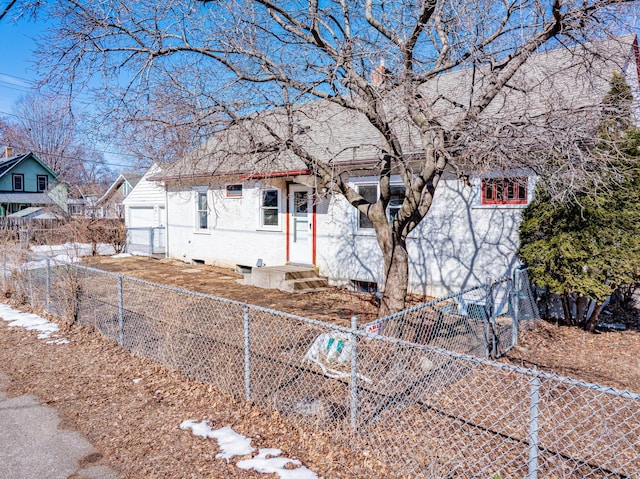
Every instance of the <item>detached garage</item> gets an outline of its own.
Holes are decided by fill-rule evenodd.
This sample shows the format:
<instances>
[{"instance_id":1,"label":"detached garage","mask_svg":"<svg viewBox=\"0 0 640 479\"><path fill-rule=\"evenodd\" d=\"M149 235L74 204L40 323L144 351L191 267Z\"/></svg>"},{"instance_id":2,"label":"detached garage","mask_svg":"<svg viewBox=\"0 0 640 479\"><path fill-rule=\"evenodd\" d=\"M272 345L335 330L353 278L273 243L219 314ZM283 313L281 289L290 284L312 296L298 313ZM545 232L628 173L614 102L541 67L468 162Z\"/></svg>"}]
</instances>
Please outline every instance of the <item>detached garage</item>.
<instances>
[{"instance_id":1,"label":"detached garage","mask_svg":"<svg viewBox=\"0 0 640 479\"><path fill-rule=\"evenodd\" d=\"M163 184L148 180L152 176L157 174L162 170L156 165L152 165L122 203L125 207L125 223L127 230L127 251L131 253L150 254L163 254L166 250L166 198Z\"/></svg>"}]
</instances>

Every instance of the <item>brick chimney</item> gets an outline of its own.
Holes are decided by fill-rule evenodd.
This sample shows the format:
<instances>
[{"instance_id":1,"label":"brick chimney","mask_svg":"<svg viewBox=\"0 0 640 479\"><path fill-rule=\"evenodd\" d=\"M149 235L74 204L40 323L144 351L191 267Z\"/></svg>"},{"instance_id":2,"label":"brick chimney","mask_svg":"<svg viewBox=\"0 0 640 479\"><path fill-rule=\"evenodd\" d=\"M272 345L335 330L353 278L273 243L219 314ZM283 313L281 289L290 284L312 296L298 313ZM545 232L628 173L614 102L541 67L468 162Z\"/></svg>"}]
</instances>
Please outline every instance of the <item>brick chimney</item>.
<instances>
[{"instance_id":1,"label":"brick chimney","mask_svg":"<svg viewBox=\"0 0 640 479\"><path fill-rule=\"evenodd\" d=\"M390 78L392 72L386 68L384 64L384 60L381 58L380 65L375 68L371 75L371 84L375 87L379 87L388 82L389 82Z\"/></svg>"},{"instance_id":2,"label":"brick chimney","mask_svg":"<svg viewBox=\"0 0 640 479\"><path fill-rule=\"evenodd\" d=\"M5 151L5 158L9 158L13 156L13 148L10 146L6 146Z\"/></svg>"}]
</instances>

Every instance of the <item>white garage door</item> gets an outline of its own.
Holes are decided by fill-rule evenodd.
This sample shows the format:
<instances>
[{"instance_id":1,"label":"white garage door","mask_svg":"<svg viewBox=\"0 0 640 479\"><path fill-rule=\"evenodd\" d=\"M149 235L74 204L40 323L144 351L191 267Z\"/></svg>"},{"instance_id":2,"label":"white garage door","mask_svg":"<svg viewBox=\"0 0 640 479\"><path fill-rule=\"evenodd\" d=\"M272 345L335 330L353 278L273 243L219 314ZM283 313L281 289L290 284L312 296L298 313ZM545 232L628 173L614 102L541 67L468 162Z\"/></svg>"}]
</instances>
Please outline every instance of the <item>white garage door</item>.
<instances>
[{"instance_id":1,"label":"white garage door","mask_svg":"<svg viewBox=\"0 0 640 479\"><path fill-rule=\"evenodd\" d=\"M164 210L162 207L155 209L152 207L130 207L128 219L128 242L129 246L139 250L136 246L149 247L153 237L153 253L163 252L165 247Z\"/></svg>"},{"instance_id":2,"label":"white garage door","mask_svg":"<svg viewBox=\"0 0 640 479\"><path fill-rule=\"evenodd\" d=\"M129 210L129 228L147 228L157 226L155 220L154 207L131 207Z\"/></svg>"}]
</instances>

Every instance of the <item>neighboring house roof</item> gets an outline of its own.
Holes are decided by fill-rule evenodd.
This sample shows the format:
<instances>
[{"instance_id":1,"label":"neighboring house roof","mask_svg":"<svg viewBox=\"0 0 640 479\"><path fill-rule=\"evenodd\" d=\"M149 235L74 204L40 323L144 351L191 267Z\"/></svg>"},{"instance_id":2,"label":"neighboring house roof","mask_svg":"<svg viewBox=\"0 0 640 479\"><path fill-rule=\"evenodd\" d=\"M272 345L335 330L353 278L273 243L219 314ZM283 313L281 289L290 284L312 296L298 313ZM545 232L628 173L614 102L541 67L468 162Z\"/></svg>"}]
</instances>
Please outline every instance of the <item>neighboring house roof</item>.
<instances>
[{"instance_id":1,"label":"neighboring house roof","mask_svg":"<svg viewBox=\"0 0 640 479\"><path fill-rule=\"evenodd\" d=\"M637 45L635 34L578 46L560 48L532 55L482 113L477 123L501 120L506 123L526 122L532 125L544 121L544 115L552 111L562 118L562 112L581 111L581 122L590 129L597 117L602 99L609 88L609 82L614 71L627 72L637 75L636 64L629 70ZM269 129L286 138L289 125L288 113L283 108L261 112L235 123L206 142L192 154L170 166L153 180L178 180L182 178L205 178L250 175L276 176L308 174L305 164L271 134ZM328 101L314 101L293 106L296 142L312 155L339 168L378 161L382 143L382 137L361 112L344 108ZM481 67L476 69L461 69L439 75L420 86L420 97L445 127L456 122L478 95L478 88L491 80L489 69ZM387 112L406 155L419 155L422 149L419 132L416 127L405 120L407 113L400 101L394 101L395 91L390 91Z\"/></svg>"},{"instance_id":2,"label":"neighboring house roof","mask_svg":"<svg viewBox=\"0 0 640 479\"><path fill-rule=\"evenodd\" d=\"M15 218L29 218L52 219L63 219L64 217L55 213L44 207L27 207L15 213L8 215L8 217Z\"/></svg>"},{"instance_id":3,"label":"neighboring house roof","mask_svg":"<svg viewBox=\"0 0 640 479\"><path fill-rule=\"evenodd\" d=\"M158 194L161 198L161 203L165 203L164 189L164 185L154 182L155 177L161 174L162 170L161 166L154 162L141 177L134 187L130 191L126 198L124 198L122 203L127 206L144 204L153 202L154 203L158 203Z\"/></svg>"},{"instance_id":4,"label":"neighboring house roof","mask_svg":"<svg viewBox=\"0 0 640 479\"><path fill-rule=\"evenodd\" d=\"M98 199L97 204L99 205L109 200L115 193L125 182L129 184L132 190L135 187L142 177L144 175L138 174L133 174L125 173L119 175L117 179L113 182L106 192Z\"/></svg>"},{"instance_id":5,"label":"neighboring house roof","mask_svg":"<svg viewBox=\"0 0 640 479\"><path fill-rule=\"evenodd\" d=\"M91 184L72 185L69 192L69 197L76 199L96 199L102 197L107 189L105 185L103 185L96 183L89 183Z\"/></svg>"},{"instance_id":6,"label":"neighboring house roof","mask_svg":"<svg viewBox=\"0 0 640 479\"><path fill-rule=\"evenodd\" d=\"M55 179L59 177L52 170L33 153L30 152L22 155L17 155L4 160L5 161L0 161L0 178L8 173L16 166L27 159L30 158L38 163Z\"/></svg>"},{"instance_id":7,"label":"neighboring house roof","mask_svg":"<svg viewBox=\"0 0 640 479\"><path fill-rule=\"evenodd\" d=\"M54 205L56 204L52 198L45 193L28 193L0 192L0 203L24 204L43 205Z\"/></svg>"}]
</instances>

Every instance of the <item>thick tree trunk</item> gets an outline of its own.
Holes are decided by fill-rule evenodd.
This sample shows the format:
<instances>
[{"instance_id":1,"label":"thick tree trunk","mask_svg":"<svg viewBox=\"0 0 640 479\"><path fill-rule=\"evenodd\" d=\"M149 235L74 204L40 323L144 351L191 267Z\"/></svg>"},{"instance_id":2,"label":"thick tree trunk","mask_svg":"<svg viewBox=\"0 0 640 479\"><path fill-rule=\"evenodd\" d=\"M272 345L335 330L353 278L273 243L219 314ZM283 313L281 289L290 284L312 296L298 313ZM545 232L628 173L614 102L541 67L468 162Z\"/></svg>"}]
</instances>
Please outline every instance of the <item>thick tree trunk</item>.
<instances>
[{"instance_id":1,"label":"thick tree trunk","mask_svg":"<svg viewBox=\"0 0 640 479\"><path fill-rule=\"evenodd\" d=\"M409 260L405 239L394 241L390 238L382 247L384 262L384 282L382 286L383 290L379 312L380 317L386 316L405 309L408 286Z\"/></svg>"},{"instance_id":2,"label":"thick tree trunk","mask_svg":"<svg viewBox=\"0 0 640 479\"><path fill-rule=\"evenodd\" d=\"M598 321L599 315L599 311L601 307L601 303L596 303L592 313L591 314L587 320L585 324L585 330L592 333L595 331L595 328Z\"/></svg>"},{"instance_id":3,"label":"thick tree trunk","mask_svg":"<svg viewBox=\"0 0 640 479\"><path fill-rule=\"evenodd\" d=\"M587 320L586 316L588 308L590 301L586 296L579 294L575 301L576 307L576 314L575 316L577 324L586 324Z\"/></svg>"},{"instance_id":4,"label":"thick tree trunk","mask_svg":"<svg viewBox=\"0 0 640 479\"><path fill-rule=\"evenodd\" d=\"M571 309L570 296L569 294L563 294L561 297L561 302L565 321L568 326L573 326L574 322L572 313Z\"/></svg>"}]
</instances>

